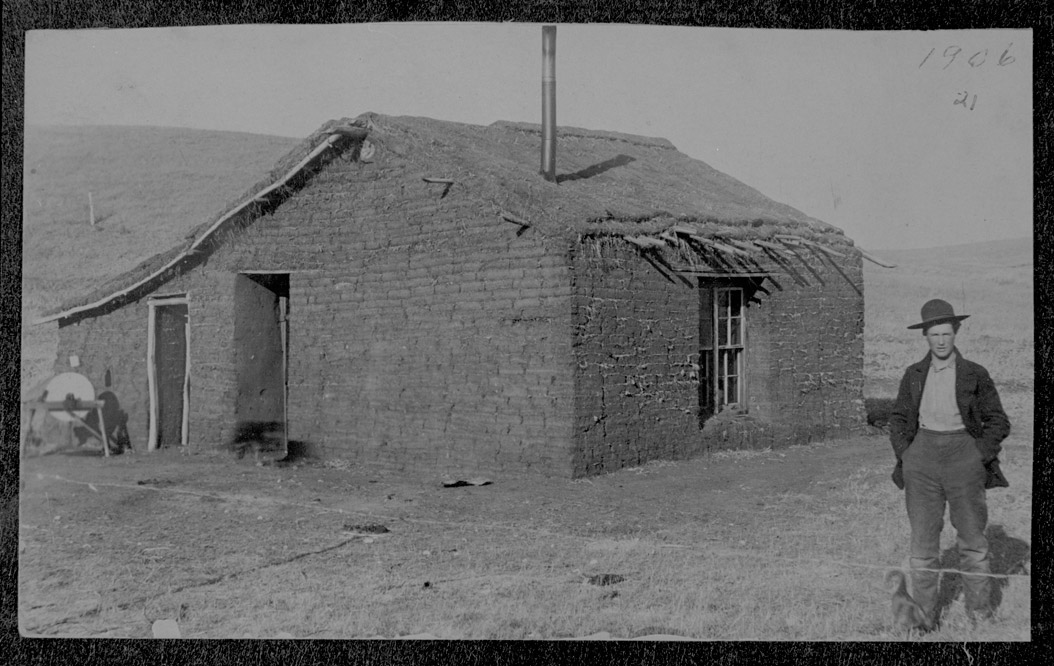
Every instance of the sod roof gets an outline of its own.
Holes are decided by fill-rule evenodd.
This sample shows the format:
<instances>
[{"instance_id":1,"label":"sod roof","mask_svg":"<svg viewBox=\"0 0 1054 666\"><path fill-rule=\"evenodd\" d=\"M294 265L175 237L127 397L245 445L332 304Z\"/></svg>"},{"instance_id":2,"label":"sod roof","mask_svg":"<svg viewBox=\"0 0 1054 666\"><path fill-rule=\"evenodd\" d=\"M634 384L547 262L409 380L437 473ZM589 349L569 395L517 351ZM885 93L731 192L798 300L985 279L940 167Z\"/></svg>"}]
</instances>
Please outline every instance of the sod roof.
<instances>
[{"instance_id":1,"label":"sod roof","mask_svg":"<svg viewBox=\"0 0 1054 666\"><path fill-rule=\"evenodd\" d=\"M395 117L369 113L327 122L286 155L257 184L194 229L183 244L153 256L97 288L44 314L43 322L113 304L116 299L138 299L177 273L194 268L202 253L210 252L230 234L217 233L228 224L247 224L305 187L325 162L347 152L379 166L403 164L412 172L453 181L451 194L467 194L480 202L483 212L522 221L543 237L573 239L585 236L656 235L674 226L689 227L700 235L718 234L723 238L771 238L778 233L795 235L832 246L852 246L841 230L769 198L740 181L682 153L665 139L566 127L557 128L557 182L547 182L539 173L541 137L540 125L499 121L487 127L418 117Z\"/></svg>"}]
</instances>

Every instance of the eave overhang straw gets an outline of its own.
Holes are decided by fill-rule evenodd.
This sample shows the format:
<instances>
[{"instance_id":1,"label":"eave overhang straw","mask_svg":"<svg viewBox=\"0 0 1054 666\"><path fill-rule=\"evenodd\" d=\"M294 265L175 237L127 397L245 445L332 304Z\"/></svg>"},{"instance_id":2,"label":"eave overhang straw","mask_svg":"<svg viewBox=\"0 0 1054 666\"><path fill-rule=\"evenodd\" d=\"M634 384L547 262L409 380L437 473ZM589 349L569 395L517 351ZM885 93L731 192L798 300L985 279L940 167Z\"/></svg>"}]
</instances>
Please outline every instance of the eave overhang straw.
<instances>
[{"instance_id":1,"label":"eave overhang straw","mask_svg":"<svg viewBox=\"0 0 1054 666\"><path fill-rule=\"evenodd\" d=\"M845 257L846 255L824 245L796 235L784 234L774 234L768 239L757 239L713 238L702 235L698 230L688 225L675 225L659 233L631 235L627 234L621 235L622 239L644 251L677 246L682 242L678 236L686 237L727 257L744 259L753 261L757 252L770 252L798 258L811 272L815 273L811 267L794 249L795 247L820 252L829 257ZM865 259L880 266L896 269L895 265L880 260L858 248L853 248ZM725 272L731 274L737 272L733 270ZM776 262L783 265L784 260Z\"/></svg>"},{"instance_id":2,"label":"eave overhang straw","mask_svg":"<svg viewBox=\"0 0 1054 666\"><path fill-rule=\"evenodd\" d=\"M281 178L247 198L229 210L213 223L207 230L185 249L158 269L146 277L95 302L79 306L35 320L32 324L37 325L65 318L101 307L121 297L130 293L156 279L192 254L220 228L222 224L252 204L261 202L272 192L282 187L302 171L320 155L342 138L348 136L358 139L364 139L369 131L361 128L342 128L334 130L305 157L293 167Z\"/></svg>"}]
</instances>

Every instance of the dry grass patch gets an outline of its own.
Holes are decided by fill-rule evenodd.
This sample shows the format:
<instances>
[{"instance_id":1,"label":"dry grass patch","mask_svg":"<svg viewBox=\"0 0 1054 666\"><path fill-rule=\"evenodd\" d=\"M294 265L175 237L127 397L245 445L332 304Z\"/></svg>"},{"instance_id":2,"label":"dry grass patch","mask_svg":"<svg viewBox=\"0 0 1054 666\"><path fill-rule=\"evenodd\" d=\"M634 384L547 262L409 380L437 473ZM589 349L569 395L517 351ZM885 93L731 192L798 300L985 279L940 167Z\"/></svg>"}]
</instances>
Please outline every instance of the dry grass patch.
<instances>
[{"instance_id":1,"label":"dry grass patch","mask_svg":"<svg viewBox=\"0 0 1054 666\"><path fill-rule=\"evenodd\" d=\"M899 565L907 549L902 496L889 481L885 457L799 491L764 494L751 506L728 505L724 511L686 513L683 508L708 501L679 499L682 509L653 515L654 526L625 539L612 535L600 524L583 531L566 522L478 520L470 504L459 518L444 520L411 515L387 521L391 531L380 536L345 538L338 527L354 514L307 508L295 499L205 501L190 493L115 490L107 486L28 500L24 532L21 625L45 634L147 636L153 619L178 618L184 636L191 637L385 637L426 633L443 638L562 638L606 632L618 638L670 633L698 639L898 640L890 629L884 571ZM1027 641L1030 616L1028 579L1015 578L1001 590L1000 622L977 633L967 625L959 603L950 606L943 629L925 640L993 639ZM1031 458L1028 448L1015 446L1005 464L1014 494L992 495L992 519L1012 538L1029 541ZM98 541L84 552L75 550L86 535L67 523L80 506L120 519L90 526ZM640 476L626 471L580 487L602 499L619 481ZM640 481L671 488L672 474L691 473L691 462ZM145 507L151 515L184 515L183 521L132 520ZM588 582L603 573L622 577L608 586ZM766 463L713 459L707 467ZM72 555L89 570L60 565ZM946 531L944 546L950 549L954 538Z\"/></svg>"}]
</instances>

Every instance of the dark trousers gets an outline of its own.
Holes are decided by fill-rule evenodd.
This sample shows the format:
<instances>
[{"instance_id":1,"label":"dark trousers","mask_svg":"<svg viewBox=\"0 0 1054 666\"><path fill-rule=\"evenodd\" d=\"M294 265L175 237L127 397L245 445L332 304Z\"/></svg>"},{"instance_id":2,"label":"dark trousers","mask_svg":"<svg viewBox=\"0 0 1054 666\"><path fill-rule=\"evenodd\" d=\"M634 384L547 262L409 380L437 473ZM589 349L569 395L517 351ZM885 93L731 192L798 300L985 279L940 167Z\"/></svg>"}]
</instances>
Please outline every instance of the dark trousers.
<instances>
[{"instance_id":1,"label":"dark trousers","mask_svg":"<svg viewBox=\"0 0 1054 666\"><path fill-rule=\"evenodd\" d=\"M985 534L987 522L987 510L984 486L986 475L981 456L971 435L963 431L947 433L920 429L913 442L902 455L907 513L911 528L911 569L935 569L939 567L941 533L946 503L949 508L950 520L956 531L961 571L984 574L990 573L988 544ZM962 578L967 611L970 615L990 613L990 577L964 574ZM940 576L936 571L912 571L913 596L934 621Z\"/></svg>"}]
</instances>

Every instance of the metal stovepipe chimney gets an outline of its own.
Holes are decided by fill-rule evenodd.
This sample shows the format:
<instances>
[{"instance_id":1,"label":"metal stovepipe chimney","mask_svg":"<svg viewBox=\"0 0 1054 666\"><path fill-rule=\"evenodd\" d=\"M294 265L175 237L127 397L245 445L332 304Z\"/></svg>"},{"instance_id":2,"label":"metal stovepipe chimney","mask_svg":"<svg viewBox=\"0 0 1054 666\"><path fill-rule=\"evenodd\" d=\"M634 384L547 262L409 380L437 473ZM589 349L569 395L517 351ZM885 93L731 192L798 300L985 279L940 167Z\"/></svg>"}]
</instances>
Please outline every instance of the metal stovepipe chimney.
<instances>
[{"instance_id":1,"label":"metal stovepipe chimney","mask_svg":"<svg viewBox=\"0 0 1054 666\"><path fill-rule=\"evenodd\" d=\"M542 131L541 174L550 182L556 182L556 163L555 159L556 143L556 91L555 70L556 26L543 26L542 33L543 60L542 81Z\"/></svg>"}]
</instances>

